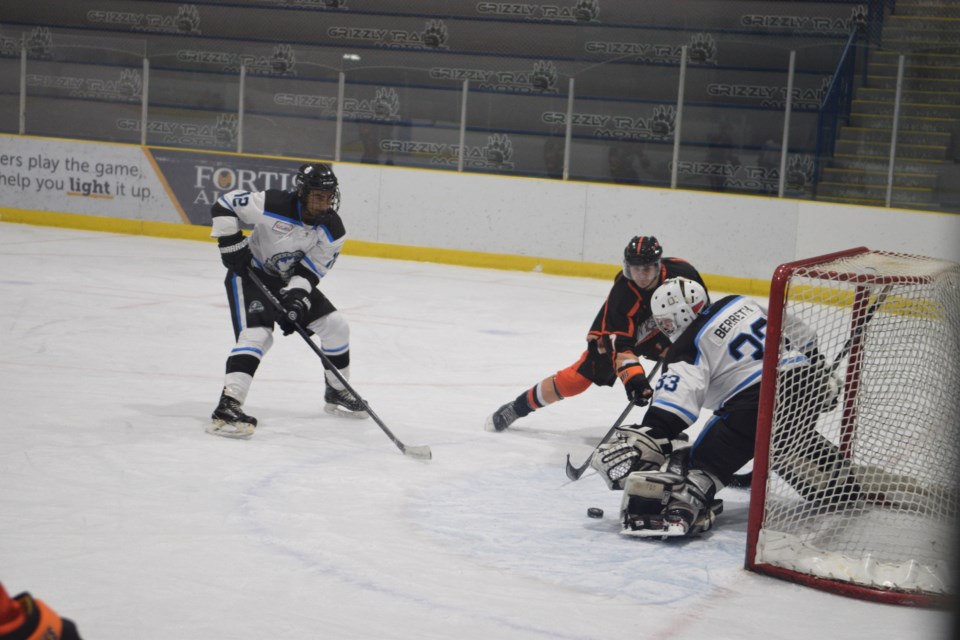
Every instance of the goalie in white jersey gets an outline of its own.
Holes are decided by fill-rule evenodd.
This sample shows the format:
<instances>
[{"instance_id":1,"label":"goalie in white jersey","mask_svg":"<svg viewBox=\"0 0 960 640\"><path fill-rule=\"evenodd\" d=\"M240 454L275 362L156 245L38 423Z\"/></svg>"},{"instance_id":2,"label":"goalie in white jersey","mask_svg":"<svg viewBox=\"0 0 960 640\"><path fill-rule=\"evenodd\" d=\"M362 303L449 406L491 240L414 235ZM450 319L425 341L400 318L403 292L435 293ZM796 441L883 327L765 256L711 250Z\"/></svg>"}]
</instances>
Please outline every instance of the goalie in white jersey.
<instances>
[{"instance_id":1,"label":"goalie in white jersey","mask_svg":"<svg viewBox=\"0 0 960 640\"><path fill-rule=\"evenodd\" d=\"M672 343L664 360L664 371L655 384L650 406L640 425L621 427L611 441L599 446L591 462L612 489L624 489L620 515L623 534L644 537L664 537L688 535L708 530L722 509L722 501L714 499L717 492L732 481L734 473L753 458L767 313L756 302L741 296L727 296L710 304L702 285L682 277L665 281L654 293L650 304L655 321ZM782 356L779 371L788 373L792 369L818 367L816 344L809 332L796 331L795 335L803 334L804 344ZM674 453L670 442L698 420L702 408L715 412L692 447ZM804 392L809 399L811 421L828 402L829 391L808 388ZM808 422L809 437L804 440L812 447L831 446L816 435ZM807 489L800 478L788 480L802 492ZM818 384L827 388L825 375Z\"/></svg>"},{"instance_id":2,"label":"goalie in white jersey","mask_svg":"<svg viewBox=\"0 0 960 640\"><path fill-rule=\"evenodd\" d=\"M349 378L349 327L345 318L318 288L318 283L333 267L345 241L345 229L338 212L340 197L338 180L328 163L302 164L295 179L296 191L269 190L258 192L232 191L221 196L212 208L212 236L218 239L222 262L228 270L225 283L236 342L227 360L224 387L207 432L225 437L246 438L253 434L258 421L243 411L242 407L262 358L272 346L274 325L279 324L285 335L295 332L292 321L319 337L324 353L345 378ZM364 407L344 386L332 372L326 371L325 410L331 414L367 418ZM278 313L267 297L246 275L253 272L283 305L284 314ZM240 231L243 223L254 225L249 239Z\"/></svg>"}]
</instances>

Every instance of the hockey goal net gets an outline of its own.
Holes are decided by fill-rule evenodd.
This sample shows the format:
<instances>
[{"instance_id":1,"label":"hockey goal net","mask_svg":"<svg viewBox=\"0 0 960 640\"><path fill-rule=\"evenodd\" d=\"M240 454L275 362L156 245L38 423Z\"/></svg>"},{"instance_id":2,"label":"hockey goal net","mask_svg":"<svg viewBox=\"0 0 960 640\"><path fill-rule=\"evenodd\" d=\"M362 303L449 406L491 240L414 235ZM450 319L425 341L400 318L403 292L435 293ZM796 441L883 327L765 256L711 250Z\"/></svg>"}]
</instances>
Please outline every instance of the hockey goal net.
<instances>
[{"instance_id":1,"label":"hockey goal net","mask_svg":"<svg viewBox=\"0 0 960 640\"><path fill-rule=\"evenodd\" d=\"M954 589L951 577L958 519L957 477L960 437L960 265L935 259L859 248L779 266L772 281L766 337L746 555L746 568L845 595L889 603L942 606ZM790 367L799 351L807 357L807 366Z\"/></svg>"}]
</instances>

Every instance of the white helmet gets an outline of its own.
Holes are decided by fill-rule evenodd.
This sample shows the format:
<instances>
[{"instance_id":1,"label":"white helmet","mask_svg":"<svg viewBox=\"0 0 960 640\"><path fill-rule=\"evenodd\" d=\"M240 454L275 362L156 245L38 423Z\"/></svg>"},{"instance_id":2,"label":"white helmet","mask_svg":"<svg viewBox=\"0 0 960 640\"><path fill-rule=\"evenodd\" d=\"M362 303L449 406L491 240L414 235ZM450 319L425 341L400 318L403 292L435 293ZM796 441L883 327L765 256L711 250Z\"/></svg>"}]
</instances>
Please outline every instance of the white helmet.
<instances>
[{"instance_id":1,"label":"white helmet","mask_svg":"<svg viewBox=\"0 0 960 640\"><path fill-rule=\"evenodd\" d=\"M696 316L709 301L707 294L703 286L692 280L680 277L675 277L667 280L654 291L651 300L652 315L662 333L674 342L692 322Z\"/></svg>"}]
</instances>

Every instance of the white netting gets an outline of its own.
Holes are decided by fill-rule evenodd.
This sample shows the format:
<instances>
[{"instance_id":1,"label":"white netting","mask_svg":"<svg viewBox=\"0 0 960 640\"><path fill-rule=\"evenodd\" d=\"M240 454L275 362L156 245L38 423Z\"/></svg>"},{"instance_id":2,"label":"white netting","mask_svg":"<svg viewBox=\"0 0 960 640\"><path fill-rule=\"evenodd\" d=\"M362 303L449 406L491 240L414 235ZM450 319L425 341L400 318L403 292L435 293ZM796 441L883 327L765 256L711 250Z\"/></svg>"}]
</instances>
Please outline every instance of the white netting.
<instances>
[{"instance_id":1,"label":"white netting","mask_svg":"<svg viewBox=\"0 0 960 640\"><path fill-rule=\"evenodd\" d=\"M779 368L770 440L770 459L763 518L755 561L815 576L877 588L940 594L951 592L950 559L958 513L956 476L960 455L960 366L960 265L926 258L877 252L796 269L786 285ZM788 368L789 356L798 350L812 357L815 364ZM810 329L817 335L816 350L809 342Z\"/></svg>"}]
</instances>

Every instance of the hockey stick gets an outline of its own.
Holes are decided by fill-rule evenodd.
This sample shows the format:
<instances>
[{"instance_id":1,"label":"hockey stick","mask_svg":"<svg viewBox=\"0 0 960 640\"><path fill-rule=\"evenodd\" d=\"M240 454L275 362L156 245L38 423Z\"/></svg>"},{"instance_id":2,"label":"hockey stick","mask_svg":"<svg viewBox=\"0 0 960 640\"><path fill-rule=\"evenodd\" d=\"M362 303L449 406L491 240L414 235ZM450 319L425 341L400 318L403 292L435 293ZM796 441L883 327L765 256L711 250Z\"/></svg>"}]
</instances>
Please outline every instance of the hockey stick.
<instances>
[{"instance_id":1,"label":"hockey stick","mask_svg":"<svg viewBox=\"0 0 960 640\"><path fill-rule=\"evenodd\" d=\"M832 375L839 367L840 363L851 351L854 341L860 338L868 325L879 308L885 301L892 287L893 286L888 284L883 287L869 307L864 315L863 321L855 328L844 344L840 351L834 358L828 371Z\"/></svg>"},{"instance_id":2,"label":"hockey stick","mask_svg":"<svg viewBox=\"0 0 960 640\"><path fill-rule=\"evenodd\" d=\"M566 475L571 481L575 481L579 479L589 466L595 451L602 444L619 428L635 405L632 401L625 408L617 420L614 424L603 437L582 465L578 467L574 467L570 460L570 454L567 455L566 466ZM654 377L661 365L661 361L658 361L647 377L648 382Z\"/></svg>"},{"instance_id":3,"label":"hockey stick","mask_svg":"<svg viewBox=\"0 0 960 640\"><path fill-rule=\"evenodd\" d=\"M298 322L290 322L296 331L320 358L325 368L331 371L344 386L363 406L366 411L401 452L412 457L425 460L432 459L432 452L429 446L407 446L397 438L366 402L348 382L342 374L309 336L306 330ZM253 271L253 269L247 268L247 275L254 284L265 295L272 305L281 315L285 317L285 310L279 299L270 291Z\"/></svg>"}]
</instances>

